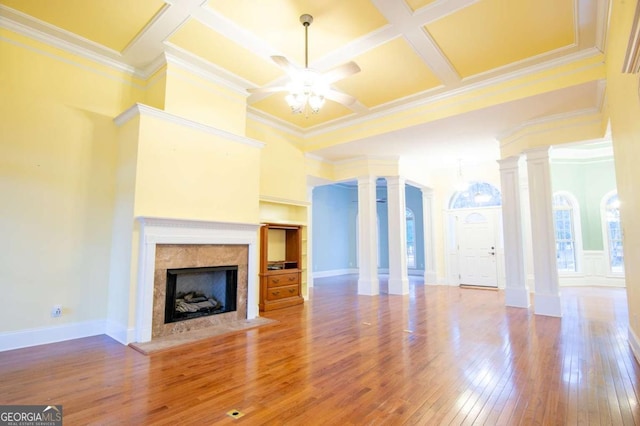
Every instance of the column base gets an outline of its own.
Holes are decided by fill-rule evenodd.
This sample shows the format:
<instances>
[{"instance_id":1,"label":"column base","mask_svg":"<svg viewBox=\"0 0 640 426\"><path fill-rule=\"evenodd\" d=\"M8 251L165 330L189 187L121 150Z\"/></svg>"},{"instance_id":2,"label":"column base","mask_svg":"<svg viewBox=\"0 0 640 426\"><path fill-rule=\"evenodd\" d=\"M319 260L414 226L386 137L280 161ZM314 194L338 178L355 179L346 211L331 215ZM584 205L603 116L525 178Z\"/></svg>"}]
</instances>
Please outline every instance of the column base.
<instances>
[{"instance_id":1,"label":"column base","mask_svg":"<svg viewBox=\"0 0 640 426\"><path fill-rule=\"evenodd\" d=\"M509 287L505 287L505 305L511 307L525 308L529 308L530 304L529 293L528 289L519 287L517 288Z\"/></svg>"},{"instance_id":2,"label":"column base","mask_svg":"<svg viewBox=\"0 0 640 426\"><path fill-rule=\"evenodd\" d=\"M371 296L379 294L379 289L380 287L378 279L358 279L358 295L369 295Z\"/></svg>"},{"instance_id":3,"label":"column base","mask_svg":"<svg viewBox=\"0 0 640 426\"><path fill-rule=\"evenodd\" d=\"M534 310L535 314L549 316L558 317L562 316L561 304L560 295L548 294L535 294L534 299Z\"/></svg>"},{"instance_id":4,"label":"column base","mask_svg":"<svg viewBox=\"0 0 640 426\"><path fill-rule=\"evenodd\" d=\"M405 295L409 293L409 283L408 278L394 279L389 278L388 283L388 290L389 294Z\"/></svg>"}]
</instances>

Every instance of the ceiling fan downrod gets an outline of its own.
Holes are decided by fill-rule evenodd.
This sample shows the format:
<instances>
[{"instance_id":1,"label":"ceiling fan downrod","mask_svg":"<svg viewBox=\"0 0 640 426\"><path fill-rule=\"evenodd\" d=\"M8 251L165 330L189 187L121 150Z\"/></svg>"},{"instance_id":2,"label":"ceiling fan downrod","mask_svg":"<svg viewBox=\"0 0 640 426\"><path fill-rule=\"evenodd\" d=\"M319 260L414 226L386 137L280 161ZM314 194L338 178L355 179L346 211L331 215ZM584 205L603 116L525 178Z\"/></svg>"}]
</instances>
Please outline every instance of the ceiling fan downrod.
<instances>
[{"instance_id":1,"label":"ceiling fan downrod","mask_svg":"<svg viewBox=\"0 0 640 426\"><path fill-rule=\"evenodd\" d=\"M308 28L313 21L313 17L309 14L304 14L300 16L300 21L303 25L305 28L305 68L308 68Z\"/></svg>"}]
</instances>

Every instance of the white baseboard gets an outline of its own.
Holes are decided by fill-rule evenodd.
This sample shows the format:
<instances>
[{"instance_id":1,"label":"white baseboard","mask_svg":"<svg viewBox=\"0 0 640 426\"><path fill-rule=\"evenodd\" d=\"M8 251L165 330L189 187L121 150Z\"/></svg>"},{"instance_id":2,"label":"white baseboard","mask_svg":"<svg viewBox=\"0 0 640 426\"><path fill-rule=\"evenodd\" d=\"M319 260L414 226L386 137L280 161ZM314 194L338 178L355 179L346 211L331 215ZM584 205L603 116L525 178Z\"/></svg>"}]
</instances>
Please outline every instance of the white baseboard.
<instances>
[{"instance_id":1,"label":"white baseboard","mask_svg":"<svg viewBox=\"0 0 640 426\"><path fill-rule=\"evenodd\" d=\"M638 363L640 364L640 341L637 336L634 332L630 326L628 329L628 337L629 343L635 358Z\"/></svg>"},{"instance_id":2,"label":"white baseboard","mask_svg":"<svg viewBox=\"0 0 640 426\"><path fill-rule=\"evenodd\" d=\"M319 278L323 278L337 276L342 275L355 274L359 273L357 268L350 268L348 269L340 269L324 271L319 271L313 272L313 279Z\"/></svg>"},{"instance_id":3,"label":"white baseboard","mask_svg":"<svg viewBox=\"0 0 640 426\"><path fill-rule=\"evenodd\" d=\"M3 351L52 343L97 335L105 334L106 326L105 320L94 320L84 322L59 325L48 327L43 327L10 332L0 333L0 351Z\"/></svg>"},{"instance_id":4,"label":"white baseboard","mask_svg":"<svg viewBox=\"0 0 640 426\"><path fill-rule=\"evenodd\" d=\"M105 334L122 344L125 345L135 341L135 329L126 327L122 325L110 320L106 320Z\"/></svg>"},{"instance_id":5,"label":"white baseboard","mask_svg":"<svg viewBox=\"0 0 640 426\"><path fill-rule=\"evenodd\" d=\"M608 276L559 276L559 287L582 286L598 286L620 288L625 288L626 284L625 277L621 276L620 277Z\"/></svg>"},{"instance_id":6,"label":"white baseboard","mask_svg":"<svg viewBox=\"0 0 640 426\"><path fill-rule=\"evenodd\" d=\"M429 270L424 273L425 284L437 284L439 283L439 279L437 276L436 272L432 270Z\"/></svg>"}]
</instances>

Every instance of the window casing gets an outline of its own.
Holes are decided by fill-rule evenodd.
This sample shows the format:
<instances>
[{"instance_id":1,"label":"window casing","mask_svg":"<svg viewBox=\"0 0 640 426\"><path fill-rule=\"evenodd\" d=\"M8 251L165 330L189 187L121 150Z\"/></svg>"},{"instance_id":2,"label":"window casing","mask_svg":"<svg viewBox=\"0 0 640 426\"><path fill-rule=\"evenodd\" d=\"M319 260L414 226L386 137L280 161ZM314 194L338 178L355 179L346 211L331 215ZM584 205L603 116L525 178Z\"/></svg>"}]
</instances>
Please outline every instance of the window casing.
<instances>
[{"instance_id":1,"label":"window casing","mask_svg":"<svg viewBox=\"0 0 640 426\"><path fill-rule=\"evenodd\" d=\"M416 241L415 220L415 216L412 210L406 207L406 234L407 256L407 268L416 268Z\"/></svg>"},{"instance_id":2,"label":"window casing","mask_svg":"<svg viewBox=\"0 0 640 426\"><path fill-rule=\"evenodd\" d=\"M576 229L575 225L576 219L574 202L567 196L560 193L553 194L553 213L555 237L557 266L558 270L564 272L578 272L576 234Z\"/></svg>"},{"instance_id":3,"label":"window casing","mask_svg":"<svg viewBox=\"0 0 640 426\"><path fill-rule=\"evenodd\" d=\"M602 217L604 233L603 238L610 271L615 274L620 274L624 273L624 258L622 238L622 231L620 221L620 215L619 208L620 204L617 192L613 191L603 197L603 208Z\"/></svg>"}]
</instances>

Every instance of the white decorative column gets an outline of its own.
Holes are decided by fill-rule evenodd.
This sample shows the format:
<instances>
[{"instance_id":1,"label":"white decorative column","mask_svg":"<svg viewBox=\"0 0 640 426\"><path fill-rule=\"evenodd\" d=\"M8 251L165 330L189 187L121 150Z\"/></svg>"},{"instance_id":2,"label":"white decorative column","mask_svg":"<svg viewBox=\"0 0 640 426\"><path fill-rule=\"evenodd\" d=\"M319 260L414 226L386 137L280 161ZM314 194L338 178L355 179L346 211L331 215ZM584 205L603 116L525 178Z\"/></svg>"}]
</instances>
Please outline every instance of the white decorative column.
<instances>
[{"instance_id":1,"label":"white decorative column","mask_svg":"<svg viewBox=\"0 0 640 426\"><path fill-rule=\"evenodd\" d=\"M422 196L423 231L424 247L424 280L425 284L430 284L435 285L437 282L437 276L435 264L434 226L433 223L433 190L426 188L421 188Z\"/></svg>"},{"instance_id":2,"label":"white decorative column","mask_svg":"<svg viewBox=\"0 0 640 426\"><path fill-rule=\"evenodd\" d=\"M313 218L312 214L313 208L313 192L315 187L311 186L307 186L307 199L309 203L309 207L307 209L307 227L306 234L307 238L306 245L306 262L307 294L303 296L308 300L308 289L314 287L313 259L312 254L312 234L313 234L312 230Z\"/></svg>"},{"instance_id":3,"label":"white decorative column","mask_svg":"<svg viewBox=\"0 0 640 426\"><path fill-rule=\"evenodd\" d=\"M406 206L405 179L397 176L386 177L387 183L388 232L389 244L389 274L388 287L389 294L408 294L409 290L409 284L407 268L406 214Z\"/></svg>"},{"instance_id":4,"label":"white decorative column","mask_svg":"<svg viewBox=\"0 0 640 426\"><path fill-rule=\"evenodd\" d=\"M519 177L518 156L513 156L498 161L500 168L501 181L502 203L503 226L506 280L505 289L505 305L513 307L528 308L530 304L529 291L526 285L524 267L522 224Z\"/></svg>"},{"instance_id":5,"label":"white decorative column","mask_svg":"<svg viewBox=\"0 0 640 426\"><path fill-rule=\"evenodd\" d=\"M358 263L359 267L358 290L358 294L363 295L375 295L379 294L379 283L377 267L378 243L376 200L376 176L366 176L358 178Z\"/></svg>"},{"instance_id":6,"label":"white decorative column","mask_svg":"<svg viewBox=\"0 0 640 426\"><path fill-rule=\"evenodd\" d=\"M552 193L549 160L549 147L526 150L531 214L531 221L535 291L534 305L536 314L561 317L561 308L557 269L552 204Z\"/></svg>"}]
</instances>

